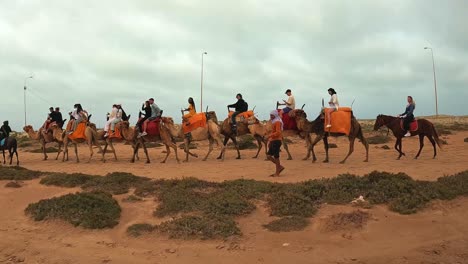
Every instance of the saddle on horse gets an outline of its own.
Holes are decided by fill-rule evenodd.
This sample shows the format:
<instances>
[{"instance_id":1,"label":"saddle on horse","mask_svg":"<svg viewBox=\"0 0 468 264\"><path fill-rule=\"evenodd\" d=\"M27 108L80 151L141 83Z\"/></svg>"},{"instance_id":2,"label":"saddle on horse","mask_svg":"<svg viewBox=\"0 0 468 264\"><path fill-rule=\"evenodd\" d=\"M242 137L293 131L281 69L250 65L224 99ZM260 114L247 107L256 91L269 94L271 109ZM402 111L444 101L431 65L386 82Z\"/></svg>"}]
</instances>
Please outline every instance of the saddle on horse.
<instances>
[{"instance_id":1,"label":"saddle on horse","mask_svg":"<svg viewBox=\"0 0 468 264\"><path fill-rule=\"evenodd\" d=\"M418 130L418 123L416 119L412 120L414 121L411 121L409 128L410 131L413 132ZM401 119L400 122L400 126L403 131L407 131L406 130L404 127L404 119Z\"/></svg>"}]
</instances>

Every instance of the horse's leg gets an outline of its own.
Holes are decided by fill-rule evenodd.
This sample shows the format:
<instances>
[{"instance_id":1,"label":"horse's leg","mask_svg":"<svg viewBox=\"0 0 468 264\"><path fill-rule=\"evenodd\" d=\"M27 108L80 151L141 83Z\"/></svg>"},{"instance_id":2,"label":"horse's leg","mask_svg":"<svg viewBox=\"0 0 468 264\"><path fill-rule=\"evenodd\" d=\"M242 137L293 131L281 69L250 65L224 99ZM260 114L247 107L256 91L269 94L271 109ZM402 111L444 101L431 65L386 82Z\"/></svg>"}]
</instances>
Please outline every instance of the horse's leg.
<instances>
[{"instance_id":1,"label":"horse's leg","mask_svg":"<svg viewBox=\"0 0 468 264\"><path fill-rule=\"evenodd\" d=\"M10 147L8 150L9 152L10 160L9 165L12 165L13 153L15 152L12 152L12 148L14 147Z\"/></svg>"},{"instance_id":2,"label":"horse's leg","mask_svg":"<svg viewBox=\"0 0 468 264\"><path fill-rule=\"evenodd\" d=\"M223 144L220 154L217 158L217 159L221 159L224 160L225 148L226 150L227 142L228 142L230 138L227 136L225 136L223 143Z\"/></svg>"},{"instance_id":3,"label":"horse's leg","mask_svg":"<svg viewBox=\"0 0 468 264\"><path fill-rule=\"evenodd\" d=\"M434 151L434 155L433 158L434 160L437 154L436 145L436 143L432 135L429 135L427 136L433 146Z\"/></svg>"},{"instance_id":4,"label":"horse's leg","mask_svg":"<svg viewBox=\"0 0 468 264\"><path fill-rule=\"evenodd\" d=\"M344 164L349 156L353 153L354 149L354 147L355 137L349 137L349 151L347 155L340 163L340 164Z\"/></svg>"},{"instance_id":5,"label":"horse's leg","mask_svg":"<svg viewBox=\"0 0 468 264\"><path fill-rule=\"evenodd\" d=\"M6 162L5 155L5 150L3 147L2 151L3 155L3 164L7 163Z\"/></svg>"},{"instance_id":6,"label":"horse's leg","mask_svg":"<svg viewBox=\"0 0 468 264\"><path fill-rule=\"evenodd\" d=\"M329 149L328 136L326 135L324 135L323 138L324 145L326 157L324 161L322 162L327 163L329 162L329 155L328 153Z\"/></svg>"},{"instance_id":7,"label":"horse's leg","mask_svg":"<svg viewBox=\"0 0 468 264\"><path fill-rule=\"evenodd\" d=\"M206 161L208 157L212 151L213 149L213 145L215 140L210 136L208 139L209 141L209 148L208 152L204 158L201 160Z\"/></svg>"},{"instance_id":8,"label":"horse's leg","mask_svg":"<svg viewBox=\"0 0 468 264\"><path fill-rule=\"evenodd\" d=\"M398 138L396 144L398 144L398 147L399 155L397 159L398 160L400 160L401 156L405 155L404 154L402 151L402 138Z\"/></svg>"},{"instance_id":9,"label":"horse's leg","mask_svg":"<svg viewBox=\"0 0 468 264\"><path fill-rule=\"evenodd\" d=\"M263 138L260 136L256 135L254 136L257 141L258 147L257 152L255 156L252 158L257 158L263 146L262 143L263 145Z\"/></svg>"},{"instance_id":10,"label":"horse's leg","mask_svg":"<svg viewBox=\"0 0 468 264\"><path fill-rule=\"evenodd\" d=\"M420 145L419 150L417 154L414 158L415 159L417 159L419 156L424 146L424 136L426 135L422 134L419 134L419 141Z\"/></svg>"},{"instance_id":11,"label":"horse's leg","mask_svg":"<svg viewBox=\"0 0 468 264\"><path fill-rule=\"evenodd\" d=\"M17 162L17 166L19 166L19 161L17 149L17 146L14 146L14 152L16 155Z\"/></svg>"}]
</instances>

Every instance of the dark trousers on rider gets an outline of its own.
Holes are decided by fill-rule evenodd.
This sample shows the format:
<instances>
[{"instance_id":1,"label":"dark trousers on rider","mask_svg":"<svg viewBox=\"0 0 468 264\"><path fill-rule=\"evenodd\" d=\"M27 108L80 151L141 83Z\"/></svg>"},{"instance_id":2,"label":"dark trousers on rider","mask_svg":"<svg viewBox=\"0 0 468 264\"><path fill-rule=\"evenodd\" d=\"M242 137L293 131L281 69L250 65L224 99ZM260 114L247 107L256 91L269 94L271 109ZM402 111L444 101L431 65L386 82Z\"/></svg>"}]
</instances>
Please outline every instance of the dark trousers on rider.
<instances>
[{"instance_id":1,"label":"dark trousers on rider","mask_svg":"<svg viewBox=\"0 0 468 264\"><path fill-rule=\"evenodd\" d=\"M146 116L142 118L137 122L137 127L138 127L140 132L143 131L142 127L143 123L150 117L146 117Z\"/></svg>"},{"instance_id":2,"label":"dark trousers on rider","mask_svg":"<svg viewBox=\"0 0 468 264\"><path fill-rule=\"evenodd\" d=\"M408 115L404 118L403 123L404 128L406 131L407 133L410 129L410 124L414 119L414 115L410 114L411 115Z\"/></svg>"},{"instance_id":3,"label":"dark trousers on rider","mask_svg":"<svg viewBox=\"0 0 468 264\"><path fill-rule=\"evenodd\" d=\"M234 112L233 113L231 117L232 125L234 127L236 127L236 116L240 114L242 112L236 111Z\"/></svg>"}]
</instances>

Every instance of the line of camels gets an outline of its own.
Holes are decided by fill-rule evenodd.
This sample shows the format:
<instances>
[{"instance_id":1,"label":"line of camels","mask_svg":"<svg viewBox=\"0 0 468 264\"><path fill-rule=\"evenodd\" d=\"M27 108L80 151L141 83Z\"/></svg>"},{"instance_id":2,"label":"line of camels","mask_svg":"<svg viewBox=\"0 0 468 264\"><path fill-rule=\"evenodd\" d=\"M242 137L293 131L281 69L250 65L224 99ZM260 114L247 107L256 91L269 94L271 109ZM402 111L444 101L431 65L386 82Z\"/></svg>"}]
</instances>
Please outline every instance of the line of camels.
<instances>
[{"instance_id":1,"label":"line of camels","mask_svg":"<svg viewBox=\"0 0 468 264\"><path fill-rule=\"evenodd\" d=\"M121 133L122 139L105 138L103 130L97 130L95 125L89 121L85 131L86 139L72 140L67 137L65 131L56 125L50 125L48 134L41 130L35 132L30 124L22 129L33 139L40 141L43 150L44 160L49 159L46 150L46 143L58 142L58 149L56 159L58 159L63 147L63 154L62 161L68 161L68 146L71 142L75 148L76 161L79 162L77 144L88 143L90 153L88 163L93 158L93 145L98 147L102 156L102 161L105 162L105 156L108 146L114 154L114 159L118 160L113 144L115 142L127 142L134 148L131 160L132 164L138 156L138 151L141 146L146 156L146 162L150 163L146 142L161 142L166 148L166 157L160 162L165 164L173 148L175 155L176 161L180 162L175 141L176 138L183 139L185 156L185 161L189 161L189 156L198 157L198 155L190 151L190 142L209 140L209 149L202 161L206 161L213 150L214 144L221 145L221 151L217 159L224 160L227 143L231 140L234 144L237 152L237 159L241 158L236 136L250 134L256 139L258 148L254 158L258 157L264 145L267 154L267 135L271 132L272 126L270 121L263 123L253 116L238 124L237 133L233 133L228 117L220 124L214 111L206 111L207 125L191 132L190 136L184 135L182 128L175 125L172 117L161 117L159 135L138 137L138 128L131 127L129 121L122 121L116 125ZM286 140L289 137L300 137L306 142L306 155L303 160L309 159L312 153L312 163L317 160L313 147L320 141L324 141L325 155L324 162L329 162L328 149L329 151L328 136L347 136L343 134L331 133L325 131L324 127L323 112L313 121L307 120L307 115L303 109L296 109L289 112L289 116L296 121L298 130L283 130L283 146L287 153L288 161L292 159ZM378 115L373 130L377 130L383 126L388 127L397 139L394 147L399 153L398 159L405 155L402 151L402 138L405 133L400 126L400 118L391 116ZM423 140L427 136L433 146L434 152L433 159L437 156L436 143L441 148L441 143L433 124L429 121L424 119L418 119L418 130L412 131L412 135L418 135L420 140L420 148L415 158L418 158L424 145ZM351 121L351 129L348 136L349 142L349 149L347 155L340 163L345 163L349 156L353 153L355 140L359 139L366 151L364 163L369 160L369 145L363 134L362 127L352 114ZM98 141L105 141L103 148ZM312 140L311 135L315 133L316 137Z\"/></svg>"}]
</instances>

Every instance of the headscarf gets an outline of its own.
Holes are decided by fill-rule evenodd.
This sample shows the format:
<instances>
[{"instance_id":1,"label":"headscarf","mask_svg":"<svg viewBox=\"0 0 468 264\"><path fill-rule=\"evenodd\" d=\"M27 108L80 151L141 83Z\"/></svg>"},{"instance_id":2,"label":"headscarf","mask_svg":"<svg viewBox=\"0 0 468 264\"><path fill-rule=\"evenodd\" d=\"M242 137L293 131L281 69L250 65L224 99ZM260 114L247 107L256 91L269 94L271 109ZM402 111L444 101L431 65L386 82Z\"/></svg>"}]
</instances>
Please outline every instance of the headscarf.
<instances>
[{"instance_id":1,"label":"headscarf","mask_svg":"<svg viewBox=\"0 0 468 264\"><path fill-rule=\"evenodd\" d=\"M273 124L277 122L280 122L281 124L281 130L283 130L283 124L284 126L282 119L281 119L277 110L272 110L270 113L270 115L273 115L275 117L272 121L271 119L272 123Z\"/></svg>"}]
</instances>

